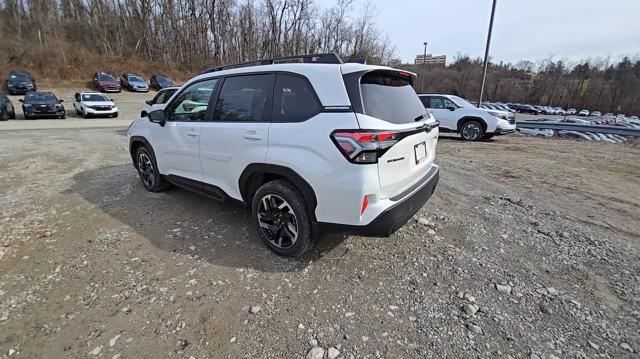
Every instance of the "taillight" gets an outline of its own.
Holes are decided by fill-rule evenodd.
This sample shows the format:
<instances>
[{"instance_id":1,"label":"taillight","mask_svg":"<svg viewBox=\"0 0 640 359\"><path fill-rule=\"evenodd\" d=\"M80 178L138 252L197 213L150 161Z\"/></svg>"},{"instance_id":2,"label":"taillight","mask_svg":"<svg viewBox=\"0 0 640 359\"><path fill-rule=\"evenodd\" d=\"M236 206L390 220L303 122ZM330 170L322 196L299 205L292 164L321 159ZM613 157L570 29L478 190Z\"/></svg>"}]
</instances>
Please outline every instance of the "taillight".
<instances>
[{"instance_id":1,"label":"taillight","mask_svg":"<svg viewBox=\"0 0 640 359\"><path fill-rule=\"evenodd\" d=\"M337 131L332 133L331 137L340 151L350 162L362 164L370 164L377 163L378 158L384 154L384 152L398 142L400 136L398 132L392 131L369 131L365 130L361 131L353 130L355 131Z\"/></svg>"}]
</instances>

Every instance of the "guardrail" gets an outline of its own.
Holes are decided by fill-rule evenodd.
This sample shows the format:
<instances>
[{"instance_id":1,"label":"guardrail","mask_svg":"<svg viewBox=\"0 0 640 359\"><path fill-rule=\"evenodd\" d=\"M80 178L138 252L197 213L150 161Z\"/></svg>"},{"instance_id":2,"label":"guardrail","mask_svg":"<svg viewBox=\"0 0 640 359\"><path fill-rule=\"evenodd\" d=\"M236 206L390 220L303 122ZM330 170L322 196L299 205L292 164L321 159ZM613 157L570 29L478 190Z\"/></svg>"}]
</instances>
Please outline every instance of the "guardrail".
<instances>
[{"instance_id":1,"label":"guardrail","mask_svg":"<svg viewBox=\"0 0 640 359\"><path fill-rule=\"evenodd\" d=\"M591 125L553 122L541 121L517 121L516 124L517 128L541 129L562 130L599 133L626 136L640 137L640 129L617 126L601 125Z\"/></svg>"}]
</instances>

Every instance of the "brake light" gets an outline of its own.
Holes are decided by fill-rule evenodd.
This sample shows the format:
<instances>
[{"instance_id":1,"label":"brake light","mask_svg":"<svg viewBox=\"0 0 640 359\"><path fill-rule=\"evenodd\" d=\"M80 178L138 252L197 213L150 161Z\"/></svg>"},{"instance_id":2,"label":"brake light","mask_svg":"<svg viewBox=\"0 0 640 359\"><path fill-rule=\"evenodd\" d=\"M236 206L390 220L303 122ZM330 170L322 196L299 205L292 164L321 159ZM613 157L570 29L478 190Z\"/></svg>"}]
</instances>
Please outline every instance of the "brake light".
<instances>
[{"instance_id":1,"label":"brake light","mask_svg":"<svg viewBox=\"0 0 640 359\"><path fill-rule=\"evenodd\" d=\"M352 163L367 164L377 163L378 159L382 155L399 140L399 133L394 131L375 131L365 130L359 131L356 130L352 131L339 131L335 132L330 136L342 154Z\"/></svg>"}]
</instances>

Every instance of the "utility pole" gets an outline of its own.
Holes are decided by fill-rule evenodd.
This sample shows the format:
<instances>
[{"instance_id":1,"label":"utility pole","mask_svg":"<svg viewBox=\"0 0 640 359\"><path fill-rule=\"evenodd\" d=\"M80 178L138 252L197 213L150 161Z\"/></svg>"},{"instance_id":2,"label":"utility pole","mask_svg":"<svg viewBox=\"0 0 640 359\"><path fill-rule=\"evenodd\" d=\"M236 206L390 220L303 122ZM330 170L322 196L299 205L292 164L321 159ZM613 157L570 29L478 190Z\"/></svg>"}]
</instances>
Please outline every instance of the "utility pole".
<instances>
[{"instance_id":1,"label":"utility pole","mask_svg":"<svg viewBox=\"0 0 640 359\"><path fill-rule=\"evenodd\" d=\"M423 65L424 73L421 80L421 92L424 92L424 79L426 75L427 68L426 67L426 58L427 46L428 42L423 42L424 48L423 61Z\"/></svg>"},{"instance_id":2,"label":"utility pole","mask_svg":"<svg viewBox=\"0 0 640 359\"><path fill-rule=\"evenodd\" d=\"M492 35L492 31L497 0L493 0L492 10L491 13L490 22L486 46L484 61L484 66L482 79L480 95L478 103L479 108L482 103L486 78L488 66L489 55L490 45Z\"/></svg>"}]
</instances>

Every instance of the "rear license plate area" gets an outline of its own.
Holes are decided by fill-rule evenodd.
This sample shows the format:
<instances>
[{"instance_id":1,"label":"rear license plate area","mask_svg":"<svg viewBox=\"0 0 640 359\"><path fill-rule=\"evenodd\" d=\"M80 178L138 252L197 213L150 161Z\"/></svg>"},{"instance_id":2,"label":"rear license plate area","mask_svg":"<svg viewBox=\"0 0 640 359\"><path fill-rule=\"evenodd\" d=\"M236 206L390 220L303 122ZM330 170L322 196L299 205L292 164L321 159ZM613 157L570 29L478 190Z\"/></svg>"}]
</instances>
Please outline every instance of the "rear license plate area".
<instances>
[{"instance_id":1,"label":"rear license plate area","mask_svg":"<svg viewBox=\"0 0 640 359\"><path fill-rule=\"evenodd\" d=\"M415 163L418 164L426 158L427 156L426 142L422 142L415 145L414 148L415 159Z\"/></svg>"}]
</instances>

